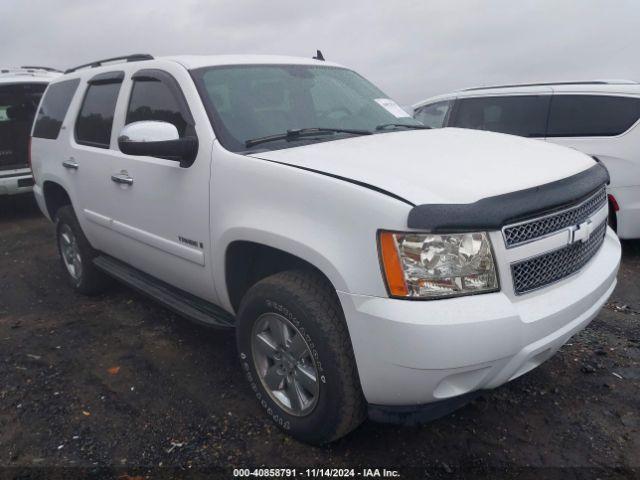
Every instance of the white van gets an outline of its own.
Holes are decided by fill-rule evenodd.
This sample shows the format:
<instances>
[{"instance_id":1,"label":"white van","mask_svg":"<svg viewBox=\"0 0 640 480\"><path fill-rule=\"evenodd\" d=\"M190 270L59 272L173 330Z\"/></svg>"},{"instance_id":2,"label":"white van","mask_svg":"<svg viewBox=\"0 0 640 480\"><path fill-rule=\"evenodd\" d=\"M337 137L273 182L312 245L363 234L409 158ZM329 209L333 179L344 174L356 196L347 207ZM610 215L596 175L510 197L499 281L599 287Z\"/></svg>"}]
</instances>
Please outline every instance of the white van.
<instances>
[{"instance_id":1,"label":"white van","mask_svg":"<svg viewBox=\"0 0 640 480\"><path fill-rule=\"evenodd\" d=\"M619 240L607 225L606 169L583 153L517 137L462 129L427 130L372 84L350 69L322 60L271 56L185 56L161 58L139 55L93 63L70 71L49 85L33 128L32 156L36 198L43 213L56 223L56 237L62 265L73 288L88 295L103 290L108 274L138 289L185 316L211 325L235 328L241 367L260 406L281 428L305 442L330 442L357 427L367 415L377 420L410 419L440 414L461 404L477 391L497 387L539 366L596 316L615 287L621 252Z\"/></svg>"},{"instance_id":2,"label":"white van","mask_svg":"<svg viewBox=\"0 0 640 480\"><path fill-rule=\"evenodd\" d=\"M57 70L46 67L27 67L15 69L0 69L0 196L31 192L34 183L28 163L28 153L30 132L34 117L41 97L49 82L61 74Z\"/></svg>"},{"instance_id":3,"label":"white van","mask_svg":"<svg viewBox=\"0 0 640 480\"><path fill-rule=\"evenodd\" d=\"M414 105L414 117L432 128L457 127L499 132L539 139L577 149L602 162L609 170L611 182L608 188L611 225L622 239L640 238L640 84L626 80L615 80L514 85L474 88L430 98Z\"/></svg>"}]
</instances>

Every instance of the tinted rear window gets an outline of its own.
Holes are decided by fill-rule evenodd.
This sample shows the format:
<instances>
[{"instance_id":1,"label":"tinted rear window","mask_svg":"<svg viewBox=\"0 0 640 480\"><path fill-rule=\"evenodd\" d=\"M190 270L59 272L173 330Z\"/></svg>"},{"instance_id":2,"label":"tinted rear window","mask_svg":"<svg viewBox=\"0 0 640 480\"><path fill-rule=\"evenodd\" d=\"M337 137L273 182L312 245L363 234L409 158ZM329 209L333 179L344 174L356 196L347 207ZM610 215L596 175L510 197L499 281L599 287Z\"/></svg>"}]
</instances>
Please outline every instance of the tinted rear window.
<instances>
[{"instance_id":1,"label":"tinted rear window","mask_svg":"<svg viewBox=\"0 0 640 480\"><path fill-rule=\"evenodd\" d=\"M46 84L18 84L14 85L0 85L0 122L6 123L11 122L20 122L25 121L32 122L39 102L43 92L46 88Z\"/></svg>"},{"instance_id":2,"label":"tinted rear window","mask_svg":"<svg viewBox=\"0 0 640 480\"><path fill-rule=\"evenodd\" d=\"M547 136L554 137L599 136L612 136L622 134L634 124L640 116L640 99L627 97L583 95L555 95L552 100L549 121L549 126Z\"/></svg>"},{"instance_id":3,"label":"tinted rear window","mask_svg":"<svg viewBox=\"0 0 640 480\"><path fill-rule=\"evenodd\" d=\"M103 148L109 148L115 108L118 95L121 85L120 81L117 83L100 83L90 84L86 92L78 118L76 122L75 131L76 141L81 144Z\"/></svg>"},{"instance_id":4,"label":"tinted rear window","mask_svg":"<svg viewBox=\"0 0 640 480\"><path fill-rule=\"evenodd\" d=\"M0 171L12 168L18 168L27 164L27 153L31 129L38 104L47 84L31 84L23 83L10 85L0 85Z\"/></svg>"},{"instance_id":5,"label":"tinted rear window","mask_svg":"<svg viewBox=\"0 0 640 480\"><path fill-rule=\"evenodd\" d=\"M504 133L528 137L543 137L545 135L550 95L527 95L525 96L512 96L464 98L457 101L452 120L450 126Z\"/></svg>"},{"instance_id":6,"label":"tinted rear window","mask_svg":"<svg viewBox=\"0 0 640 480\"><path fill-rule=\"evenodd\" d=\"M34 137L53 139L57 138L71 101L79 83L79 79L73 79L64 81L50 85L46 92L37 116L33 132Z\"/></svg>"}]
</instances>

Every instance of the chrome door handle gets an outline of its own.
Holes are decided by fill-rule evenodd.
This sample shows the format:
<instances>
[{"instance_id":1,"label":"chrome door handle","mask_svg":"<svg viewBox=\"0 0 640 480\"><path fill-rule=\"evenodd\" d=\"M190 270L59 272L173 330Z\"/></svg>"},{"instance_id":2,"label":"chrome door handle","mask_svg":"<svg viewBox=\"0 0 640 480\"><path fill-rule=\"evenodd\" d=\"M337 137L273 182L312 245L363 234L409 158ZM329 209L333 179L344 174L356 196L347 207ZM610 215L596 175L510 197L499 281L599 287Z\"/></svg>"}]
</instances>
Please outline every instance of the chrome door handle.
<instances>
[{"instance_id":1,"label":"chrome door handle","mask_svg":"<svg viewBox=\"0 0 640 480\"><path fill-rule=\"evenodd\" d=\"M79 168L79 164L73 159L69 159L62 162L63 167L64 167L67 169L71 169L76 170Z\"/></svg>"},{"instance_id":2,"label":"chrome door handle","mask_svg":"<svg viewBox=\"0 0 640 480\"><path fill-rule=\"evenodd\" d=\"M120 174L115 174L111 176L111 180L116 183L129 185L133 185L134 182L132 177L131 177L126 173L118 173Z\"/></svg>"}]
</instances>

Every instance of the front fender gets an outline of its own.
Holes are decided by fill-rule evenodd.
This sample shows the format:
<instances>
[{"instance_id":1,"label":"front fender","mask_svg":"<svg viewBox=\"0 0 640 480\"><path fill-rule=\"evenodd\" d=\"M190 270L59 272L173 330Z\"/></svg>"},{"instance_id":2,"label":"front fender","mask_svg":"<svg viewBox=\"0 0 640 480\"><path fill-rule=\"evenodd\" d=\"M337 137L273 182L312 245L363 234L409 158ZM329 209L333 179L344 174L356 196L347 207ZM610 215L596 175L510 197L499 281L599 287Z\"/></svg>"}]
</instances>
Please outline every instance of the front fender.
<instances>
[{"instance_id":1,"label":"front fender","mask_svg":"<svg viewBox=\"0 0 640 480\"><path fill-rule=\"evenodd\" d=\"M375 296L387 296L379 264L376 235L379 229L405 229L410 205L377 191L323 174L223 151L221 147L214 150L212 177L211 213L213 273L217 296L225 306L230 307L225 275L225 254L228 246L235 241L250 241L278 249L296 256L315 266L329 279L338 291Z\"/></svg>"}]
</instances>

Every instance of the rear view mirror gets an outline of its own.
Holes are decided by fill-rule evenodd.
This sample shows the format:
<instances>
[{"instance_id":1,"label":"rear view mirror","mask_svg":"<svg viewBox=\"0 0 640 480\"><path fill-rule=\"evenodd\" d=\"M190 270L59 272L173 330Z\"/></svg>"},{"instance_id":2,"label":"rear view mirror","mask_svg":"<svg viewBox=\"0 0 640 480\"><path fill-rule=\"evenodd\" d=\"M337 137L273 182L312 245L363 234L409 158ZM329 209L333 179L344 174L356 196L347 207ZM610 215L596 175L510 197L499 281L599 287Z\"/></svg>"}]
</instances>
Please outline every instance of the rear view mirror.
<instances>
[{"instance_id":1,"label":"rear view mirror","mask_svg":"<svg viewBox=\"0 0 640 480\"><path fill-rule=\"evenodd\" d=\"M121 151L129 155L157 157L180 162L180 166L184 168L189 167L195 159L198 149L197 137L186 137L180 138L177 128L171 123L159 121L139 121L127 125L122 129L118 138L118 144Z\"/></svg>"}]
</instances>

